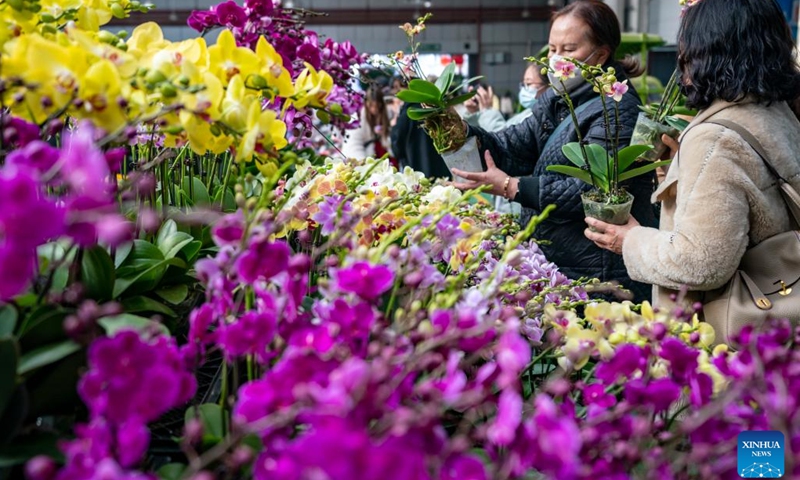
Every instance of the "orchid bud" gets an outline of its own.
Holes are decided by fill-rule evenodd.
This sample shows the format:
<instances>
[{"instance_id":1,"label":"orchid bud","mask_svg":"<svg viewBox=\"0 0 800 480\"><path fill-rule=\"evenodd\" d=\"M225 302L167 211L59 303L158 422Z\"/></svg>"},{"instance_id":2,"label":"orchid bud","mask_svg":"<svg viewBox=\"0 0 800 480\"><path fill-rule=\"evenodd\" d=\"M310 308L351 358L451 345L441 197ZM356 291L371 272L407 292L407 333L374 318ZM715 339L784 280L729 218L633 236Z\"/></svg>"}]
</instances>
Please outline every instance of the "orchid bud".
<instances>
[{"instance_id":1,"label":"orchid bud","mask_svg":"<svg viewBox=\"0 0 800 480\"><path fill-rule=\"evenodd\" d=\"M202 421L198 418L192 418L184 425L184 438L186 442L190 445L198 445L202 440L204 427Z\"/></svg>"},{"instance_id":2,"label":"orchid bud","mask_svg":"<svg viewBox=\"0 0 800 480\"><path fill-rule=\"evenodd\" d=\"M55 477L57 470L55 462L50 458L44 455L40 455L29 460L25 466L25 471L26 477L30 480L49 480Z\"/></svg>"}]
</instances>

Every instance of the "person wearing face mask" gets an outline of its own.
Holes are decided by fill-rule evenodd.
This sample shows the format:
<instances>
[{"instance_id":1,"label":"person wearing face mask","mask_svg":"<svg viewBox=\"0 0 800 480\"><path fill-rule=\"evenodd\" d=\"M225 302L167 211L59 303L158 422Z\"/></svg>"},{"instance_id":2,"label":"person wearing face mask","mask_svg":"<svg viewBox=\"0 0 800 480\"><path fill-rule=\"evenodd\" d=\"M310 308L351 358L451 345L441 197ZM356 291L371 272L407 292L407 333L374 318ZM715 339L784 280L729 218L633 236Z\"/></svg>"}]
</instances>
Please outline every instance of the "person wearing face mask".
<instances>
[{"instance_id":1,"label":"person wearing face mask","mask_svg":"<svg viewBox=\"0 0 800 480\"><path fill-rule=\"evenodd\" d=\"M514 125L518 125L531 116L531 109L536 102L538 96L542 94L548 87L548 81L547 76L541 74L541 69L533 65L529 65L525 72L519 91L518 98L522 110L506 120L500 111L492 107L493 92L491 88L486 89L479 87L477 95L464 104L468 112L463 118L471 125L477 126L488 132L495 132Z\"/></svg>"},{"instance_id":2,"label":"person wearing face mask","mask_svg":"<svg viewBox=\"0 0 800 480\"><path fill-rule=\"evenodd\" d=\"M603 110L599 94L577 74L573 80L551 82L551 88L539 95L530 109L530 116L521 123L495 132L466 123L467 135L477 137L486 171L475 173L454 170L453 174L466 178L467 182L455 186L465 189L486 185L492 186L490 192L518 202L523 206L520 223L525 226L532 217L552 203L557 207L536 229L536 239L547 241L540 246L548 259L558 265L562 272L572 279L584 277L617 282L632 292L635 301L650 299L650 286L630 280L623 258L617 253L601 248L584 236L585 218L580 195L592 187L577 179L546 170L549 165L571 165L562 152L562 146L578 139L566 102L552 89L566 88L575 106L580 131L585 142L607 145ZM600 0L578 0L553 13L549 41L549 56L552 62L560 57L567 57L607 68L613 66L620 82L643 73L637 61L629 58L616 62L615 55L621 41L619 21L611 8ZM625 188L635 197L632 214L642 225L657 226L657 220L650 199L655 183L655 173L638 177L626 183ZM634 88L630 87L619 103L620 130L619 135L620 148L629 144L639 111L640 100ZM531 95L521 92L521 97L530 102Z\"/></svg>"}]
</instances>

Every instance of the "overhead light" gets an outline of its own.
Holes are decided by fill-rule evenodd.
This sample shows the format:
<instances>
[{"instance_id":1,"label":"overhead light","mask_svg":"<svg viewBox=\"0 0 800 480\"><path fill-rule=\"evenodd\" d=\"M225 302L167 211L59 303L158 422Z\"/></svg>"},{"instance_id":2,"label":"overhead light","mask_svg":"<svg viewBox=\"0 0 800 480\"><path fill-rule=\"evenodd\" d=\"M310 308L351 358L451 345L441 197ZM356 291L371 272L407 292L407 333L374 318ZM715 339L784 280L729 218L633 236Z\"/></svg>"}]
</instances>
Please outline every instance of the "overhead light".
<instances>
[{"instance_id":1,"label":"overhead light","mask_svg":"<svg viewBox=\"0 0 800 480\"><path fill-rule=\"evenodd\" d=\"M287 8L294 8L294 3L292 0L288 0L284 3L284 7Z\"/></svg>"},{"instance_id":2,"label":"overhead light","mask_svg":"<svg viewBox=\"0 0 800 480\"><path fill-rule=\"evenodd\" d=\"M425 1L423 4L424 7L426 8L430 8L432 6L432 2L430 1Z\"/></svg>"}]
</instances>

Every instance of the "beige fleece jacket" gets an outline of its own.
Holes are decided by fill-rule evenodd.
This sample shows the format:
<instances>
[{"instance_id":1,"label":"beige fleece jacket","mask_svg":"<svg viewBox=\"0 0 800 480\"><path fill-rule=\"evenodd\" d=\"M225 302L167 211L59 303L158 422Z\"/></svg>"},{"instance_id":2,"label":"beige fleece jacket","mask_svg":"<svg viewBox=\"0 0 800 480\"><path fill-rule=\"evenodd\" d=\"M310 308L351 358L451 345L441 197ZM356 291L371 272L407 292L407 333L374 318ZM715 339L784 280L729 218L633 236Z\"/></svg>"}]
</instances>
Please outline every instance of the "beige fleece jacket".
<instances>
[{"instance_id":1,"label":"beige fleece jacket","mask_svg":"<svg viewBox=\"0 0 800 480\"><path fill-rule=\"evenodd\" d=\"M653 196L653 200L662 202L660 229L636 227L626 236L623 246L624 261L631 279L655 285L653 297L657 305L669 306L669 294L684 286L688 287L690 301L702 299L700 292L715 289L725 284L734 274L746 249L772 236L791 230L789 213L779 192L777 181L754 150L735 132L720 125L704 123L707 119L724 119L735 122L749 131L762 143L772 164L794 188L800 190L800 123L786 103L760 104L749 98L736 103L718 101L699 113L680 137L680 149L664 180Z\"/></svg>"}]
</instances>

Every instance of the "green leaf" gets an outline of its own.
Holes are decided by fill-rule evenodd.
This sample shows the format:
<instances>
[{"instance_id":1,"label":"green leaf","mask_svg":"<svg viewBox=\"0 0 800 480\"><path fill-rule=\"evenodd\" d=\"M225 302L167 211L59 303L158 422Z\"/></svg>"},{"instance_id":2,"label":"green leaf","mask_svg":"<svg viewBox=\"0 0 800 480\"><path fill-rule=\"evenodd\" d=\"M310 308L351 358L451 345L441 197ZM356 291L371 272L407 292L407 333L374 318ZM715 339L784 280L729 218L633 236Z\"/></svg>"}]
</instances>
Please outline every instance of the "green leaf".
<instances>
[{"instance_id":1,"label":"green leaf","mask_svg":"<svg viewBox=\"0 0 800 480\"><path fill-rule=\"evenodd\" d=\"M202 181L196 177L187 177L183 180L180 191L192 206L199 205L210 205L212 202L207 189ZM191 181L192 190L190 187L189 181Z\"/></svg>"},{"instance_id":2,"label":"green leaf","mask_svg":"<svg viewBox=\"0 0 800 480\"><path fill-rule=\"evenodd\" d=\"M259 436L254 434L249 434L242 439L241 444L247 446L253 450L254 452L258 452L262 451L264 447L263 442Z\"/></svg>"},{"instance_id":3,"label":"green leaf","mask_svg":"<svg viewBox=\"0 0 800 480\"><path fill-rule=\"evenodd\" d=\"M437 88L439 92L446 92L449 90L453 80L455 72L455 63L450 63L444 70L435 83L435 87Z\"/></svg>"},{"instance_id":4,"label":"green leaf","mask_svg":"<svg viewBox=\"0 0 800 480\"><path fill-rule=\"evenodd\" d=\"M639 157L648 151L652 150L653 147L649 145L631 145L622 149L618 153L619 166L618 168L619 173L625 172Z\"/></svg>"},{"instance_id":5,"label":"green leaf","mask_svg":"<svg viewBox=\"0 0 800 480\"><path fill-rule=\"evenodd\" d=\"M127 258L133 249L133 242L129 242L119 246L115 249L114 262L115 268L118 268Z\"/></svg>"},{"instance_id":6,"label":"green leaf","mask_svg":"<svg viewBox=\"0 0 800 480\"><path fill-rule=\"evenodd\" d=\"M52 274L52 280L50 286L51 291L56 292L63 291L67 286L69 279L69 270L71 262L73 261L77 250L73 248L67 252L63 242L51 242L37 247L37 255L39 259L39 270L41 275L50 275L50 269L55 268L55 265L59 265Z\"/></svg>"},{"instance_id":7,"label":"green leaf","mask_svg":"<svg viewBox=\"0 0 800 480\"><path fill-rule=\"evenodd\" d=\"M459 86L457 87L460 88L464 88L468 86L472 83L485 77L481 76L476 76L468 79L463 80Z\"/></svg>"},{"instance_id":8,"label":"green leaf","mask_svg":"<svg viewBox=\"0 0 800 480\"><path fill-rule=\"evenodd\" d=\"M108 336L113 336L121 330L134 330L140 332L155 327L160 330L162 334L169 336L170 332L164 325L147 318L126 313L114 316L104 317L98 320L98 324L103 328Z\"/></svg>"},{"instance_id":9,"label":"green leaf","mask_svg":"<svg viewBox=\"0 0 800 480\"><path fill-rule=\"evenodd\" d=\"M11 338L0 338L0 418L4 411L16 388L18 348L16 341Z\"/></svg>"},{"instance_id":10,"label":"green leaf","mask_svg":"<svg viewBox=\"0 0 800 480\"><path fill-rule=\"evenodd\" d=\"M165 259L173 258L186 246L194 240L194 237L188 233L179 231L175 231L166 236L162 237L160 234L156 241L156 244L163 254Z\"/></svg>"},{"instance_id":11,"label":"green leaf","mask_svg":"<svg viewBox=\"0 0 800 480\"><path fill-rule=\"evenodd\" d=\"M84 286L87 297L102 302L110 300L113 292L113 287L115 279L115 272L114 263L110 256L105 249L99 246L96 246L92 248L84 251L81 263L81 282Z\"/></svg>"},{"instance_id":12,"label":"green leaf","mask_svg":"<svg viewBox=\"0 0 800 480\"><path fill-rule=\"evenodd\" d=\"M222 408L217 403L208 403L199 405L199 411L192 407L188 408L185 414L185 423L198 416L202 422L203 426L203 438L204 444L213 443L217 443L223 439L225 434L224 429Z\"/></svg>"},{"instance_id":13,"label":"green leaf","mask_svg":"<svg viewBox=\"0 0 800 480\"><path fill-rule=\"evenodd\" d=\"M559 173L574 177L579 179L590 185L592 184L592 179L588 171L575 167L564 165L551 165L547 167L546 166L546 170L552 172Z\"/></svg>"},{"instance_id":14,"label":"green leaf","mask_svg":"<svg viewBox=\"0 0 800 480\"><path fill-rule=\"evenodd\" d=\"M130 289L135 293L139 293L155 289L170 265L182 268L187 268L186 263L182 260L177 258L173 258L150 264L143 270L138 270L130 275L121 278L117 278L114 284L114 298L118 297Z\"/></svg>"},{"instance_id":15,"label":"green leaf","mask_svg":"<svg viewBox=\"0 0 800 480\"><path fill-rule=\"evenodd\" d=\"M422 120L435 114L442 110L438 108L430 108L410 107L407 111L408 117L412 120Z\"/></svg>"},{"instance_id":16,"label":"green leaf","mask_svg":"<svg viewBox=\"0 0 800 480\"><path fill-rule=\"evenodd\" d=\"M188 262L192 263L196 260L199 253L202 248L202 242L198 240L194 240L187 244L182 248L181 252L185 258Z\"/></svg>"},{"instance_id":17,"label":"green leaf","mask_svg":"<svg viewBox=\"0 0 800 480\"><path fill-rule=\"evenodd\" d=\"M159 246L166 241L170 236L178 232L178 228L176 222L171 219L167 219L160 227L158 232L154 244L163 252L165 251Z\"/></svg>"},{"instance_id":18,"label":"green leaf","mask_svg":"<svg viewBox=\"0 0 800 480\"><path fill-rule=\"evenodd\" d=\"M157 260L159 261L164 260L164 256L160 249L155 245L144 240L136 239L133 243L132 250L123 264L121 268L139 263L142 263L142 260Z\"/></svg>"},{"instance_id":19,"label":"green leaf","mask_svg":"<svg viewBox=\"0 0 800 480\"><path fill-rule=\"evenodd\" d=\"M649 172L654 170L659 167L668 165L672 160L666 160L662 161L650 163L642 167L637 168L624 172L619 175L619 181L622 182L635 177Z\"/></svg>"},{"instance_id":20,"label":"green leaf","mask_svg":"<svg viewBox=\"0 0 800 480\"><path fill-rule=\"evenodd\" d=\"M681 133L691 123L684 119L677 117L672 116L668 116L664 119L668 125L676 129Z\"/></svg>"},{"instance_id":21,"label":"green leaf","mask_svg":"<svg viewBox=\"0 0 800 480\"><path fill-rule=\"evenodd\" d=\"M12 305L6 305L0 308L0 338L3 337L12 335L17 324L18 318L18 312Z\"/></svg>"},{"instance_id":22,"label":"green leaf","mask_svg":"<svg viewBox=\"0 0 800 480\"><path fill-rule=\"evenodd\" d=\"M571 142L562 146L562 152L566 157L569 160L578 167L582 167L586 165L585 158L584 160L582 151L578 142Z\"/></svg>"},{"instance_id":23,"label":"green leaf","mask_svg":"<svg viewBox=\"0 0 800 480\"><path fill-rule=\"evenodd\" d=\"M235 201L235 197L230 189L226 189L222 201L222 210L225 212L235 212L237 208Z\"/></svg>"},{"instance_id":24,"label":"green leaf","mask_svg":"<svg viewBox=\"0 0 800 480\"><path fill-rule=\"evenodd\" d=\"M472 91L458 96L446 102L446 107L455 106L465 102L476 95L477 93L476 91Z\"/></svg>"},{"instance_id":25,"label":"green leaf","mask_svg":"<svg viewBox=\"0 0 800 480\"><path fill-rule=\"evenodd\" d=\"M435 84L421 79L412 79L409 83L408 88L409 90L427 95L436 99L440 99L444 91L439 89Z\"/></svg>"},{"instance_id":26,"label":"green leaf","mask_svg":"<svg viewBox=\"0 0 800 480\"><path fill-rule=\"evenodd\" d=\"M402 90L397 93L397 98L407 103L412 103L427 104L442 107L441 102L439 97L433 97L424 93L410 90Z\"/></svg>"},{"instance_id":27,"label":"green leaf","mask_svg":"<svg viewBox=\"0 0 800 480\"><path fill-rule=\"evenodd\" d=\"M651 105L640 105L638 108L643 112L647 114L649 117L653 117L656 113L657 112L657 108L655 106Z\"/></svg>"},{"instance_id":28,"label":"green leaf","mask_svg":"<svg viewBox=\"0 0 800 480\"><path fill-rule=\"evenodd\" d=\"M18 385L12 389L12 394L4 410L0 414L0 445L4 445L8 444L10 440L15 439L22 429L27 418L37 418L34 416L28 417L31 412L30 407L31 397L28 392L27 385L23 383ZM2 454L2 447L0 447L0 457ZM2 473L2 468L0 468L0 473ZM74 382L72 385L74 389Z\"/></svg>"},{"instance_id":29,"label":"green leaf","mask_svg":"<svg viewBox=\"0 0 800 480\"><path fill-rule=\"evenodd\" d=\"M131 313L150 312L163 314L172 317L177 317L177 314L169 307L160 302L145 296L135 296L123 299L121 303L125 312Z\"/></svg>"},{"instance_id":30,"label":"green leaf","mask_svg":"<svg viewBox=\"0 0 800 480\"><path fill-rule=\"evenodd\" d=\"M82 345L69 340L58 343L45 346L24 354L20 359L17 370L17 375L24 375L34 370L58 361L80 350Z\"/></svg>"},{"instance_id":31,"label":"green leaf","mask_svg":"<svg viewBox=\"0 0 800 480\"><path fill-rule=\"evenodd\" d=\"M171 463L163 466L157 471L157 476L162 480L180 480L184 471L187 467L186 465L178 463Z\"/></svg>"},{"instance_id":32,"label":"green leaf","mask_svg":"<svg viewBox=\"0 0 800 480\"><path fill-rule=\"evenodd\" d=\"M45 344L60 341L66 337L63 328L63 321L68 312L59 306L52 305L43 305L24 317L18 331L17 336L20 342L23 352Z\"/></svg>"},{"instance_id":33,"label":"green leaf","mask_svg":"<svg viewBox=\"0 0 800 480\"><path fill-rule=\"evenodd\" d=\"M607 183L610 176L609 167L610 155L601 145L595 144L589 144L585 146L588 156L590 171L595 178L595 180L605 184Z\"/></svg>"},{"instance_id":34,"label":"green leaf","mask_svg":"<svg viewBox=\"0 0 800 480\"><path fill-rule=\"evenodd\" d=\"M178 305L184 301L188 295L189 289L187 285L174 285L172 286L164 287L155 291L156 296L157 295L169 303L174 305Z\"/></svg>"},{"instance_id":35,"label":"green leaf","mask_svg":"<svg viewBox=\"0 0 800 480\"><path fill-rule=\"evenodd\" d=\"M60 439L58 435L51 433L36 432L30 435L15 438L14 441L6 445L0 446L0 469L8 468L17 465L21 465L37 455L46 455L52 458L58 459L63 457L58 448L57 444Z\"/></svg>"}]
</instances>

